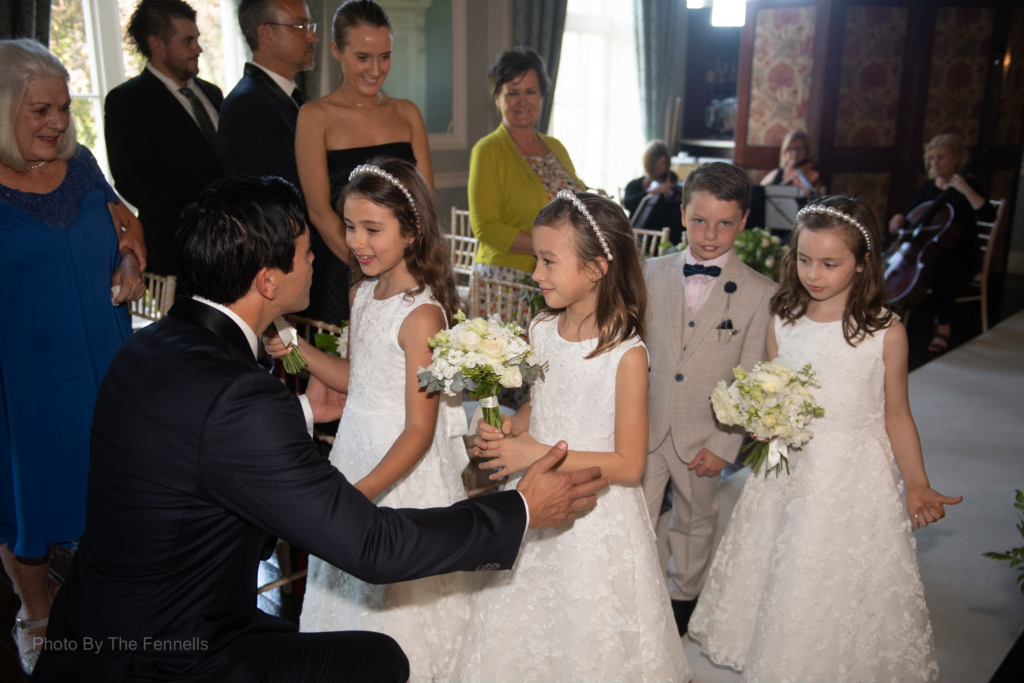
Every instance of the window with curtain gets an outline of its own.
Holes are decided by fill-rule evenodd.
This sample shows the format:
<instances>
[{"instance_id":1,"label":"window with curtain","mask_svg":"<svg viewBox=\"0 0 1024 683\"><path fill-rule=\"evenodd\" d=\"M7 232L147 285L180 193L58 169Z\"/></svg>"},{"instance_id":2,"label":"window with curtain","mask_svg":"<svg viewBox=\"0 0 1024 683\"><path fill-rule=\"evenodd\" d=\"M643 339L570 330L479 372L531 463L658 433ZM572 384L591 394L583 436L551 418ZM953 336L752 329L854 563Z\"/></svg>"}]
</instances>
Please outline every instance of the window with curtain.
<instances>
[{"instance_id":1,"label":"window with curtain","mask_svg":"<svg viewBox=\"0 0 1024 683\"><path fill-rule=\"evenodd\" d=\"M642 175L642 154L646 142L643 138L634 31L633 3L622 0L569 0L550 130L567 148L579 177L591 187L603 189L618 198L621 190L631 179Z\"/></svg>"},{"instance_id":2,"label":"window with curtain","mask_svg":"<svg viewBox=\"0 0 1024 683\"><path fill-rule=\"evenodd\" d=\"M139 0L54 0L51 7L50 49L67 68L70 75L69 89L72 96L72 113L79 141L90 148L105 174L110 178L103 133L103 102L107 92L129 78L137 76L146 61L136 52L124 35L124 29ZM241 76L245 55L244 42L237 27L236 0L190 0L190 4L197 12L197 24L201 33L200 43L205 50L200 59L200 77L216 84L227 94ZM222 26L232 28L222 32Z\"/></svg>"}]
</instances>

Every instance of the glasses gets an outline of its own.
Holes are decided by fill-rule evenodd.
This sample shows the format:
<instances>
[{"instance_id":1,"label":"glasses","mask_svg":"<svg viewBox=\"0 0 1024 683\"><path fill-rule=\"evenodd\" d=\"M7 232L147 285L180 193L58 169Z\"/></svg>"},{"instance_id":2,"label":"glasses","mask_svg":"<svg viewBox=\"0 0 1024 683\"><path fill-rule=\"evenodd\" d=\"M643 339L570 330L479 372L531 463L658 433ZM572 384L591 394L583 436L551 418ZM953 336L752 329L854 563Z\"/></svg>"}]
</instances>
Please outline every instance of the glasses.
<instances>
[{"instance_id":1,"label":"glasses","mask_svg":"<svg viewBox=\"0 0 1024 683\"><path fill-rule=\"evenodd\" d=\"M286 27L296 29L301 31L303 35L307 35L311 33L315 33L317 24L315 22L306 24L296 24L298 25L285 24L274 22L266 22L267 24L272 25Z\"/></svg>"}]
</instances>

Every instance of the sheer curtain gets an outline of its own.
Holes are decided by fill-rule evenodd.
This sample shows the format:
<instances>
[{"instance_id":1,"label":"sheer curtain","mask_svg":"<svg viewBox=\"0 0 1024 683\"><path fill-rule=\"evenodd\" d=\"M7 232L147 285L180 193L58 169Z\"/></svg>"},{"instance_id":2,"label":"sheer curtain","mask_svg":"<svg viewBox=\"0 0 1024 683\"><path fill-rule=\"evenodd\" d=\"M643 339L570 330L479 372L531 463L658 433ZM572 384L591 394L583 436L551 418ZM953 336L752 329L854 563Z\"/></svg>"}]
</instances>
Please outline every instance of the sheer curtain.
<instances>
[{"instance_id":1,"label":"sheer curtain","mask_svg":"<svg viewBox=\"0 0 1024 683\"><path fill-rule=\"evenodd\" d=\"M628 181L642 174L642 154L645 143L640 104L632 3L624 0L569 0L565 31L563 36L558 86L555 91L550 132L566 146L579 177L592 188L600 188L617 197Z\"/></svg>"}]
</instances>

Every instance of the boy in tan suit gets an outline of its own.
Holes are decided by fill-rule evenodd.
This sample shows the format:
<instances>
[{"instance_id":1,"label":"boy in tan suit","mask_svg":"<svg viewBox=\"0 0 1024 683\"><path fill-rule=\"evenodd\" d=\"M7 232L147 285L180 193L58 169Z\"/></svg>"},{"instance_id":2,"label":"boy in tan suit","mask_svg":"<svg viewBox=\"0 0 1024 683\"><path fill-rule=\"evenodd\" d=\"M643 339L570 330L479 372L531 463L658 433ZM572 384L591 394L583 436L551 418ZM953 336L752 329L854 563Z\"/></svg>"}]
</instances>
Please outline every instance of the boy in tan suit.
<instances>
[{"instance_id":1,"label":"boy in tan suit","mask_svg":"<svg viewBox=\"0 0 1024 683\"><path fill-rule=\"evenodd\" d=\"M770 318L769 301L777 285L742 263L731 247L747 219L750 191L749 179L743 169L721 161L700 166L688 175L682 189L682 208L689 246L682 252L649 260L645 272L650 295L647 322L650 363L649 396L649 452L642 485L652 522L656 524L668 480L672 480L673 506L668 534L671 551L668 586L679 633L684 634L705 577L718 515L717 487L720 472L736 458L743 438L742 430L718 425L709 399L719 380L733 381L732 370L738 365L748 369L764 358L766 329Z\"/></svg>"}]
</instances>

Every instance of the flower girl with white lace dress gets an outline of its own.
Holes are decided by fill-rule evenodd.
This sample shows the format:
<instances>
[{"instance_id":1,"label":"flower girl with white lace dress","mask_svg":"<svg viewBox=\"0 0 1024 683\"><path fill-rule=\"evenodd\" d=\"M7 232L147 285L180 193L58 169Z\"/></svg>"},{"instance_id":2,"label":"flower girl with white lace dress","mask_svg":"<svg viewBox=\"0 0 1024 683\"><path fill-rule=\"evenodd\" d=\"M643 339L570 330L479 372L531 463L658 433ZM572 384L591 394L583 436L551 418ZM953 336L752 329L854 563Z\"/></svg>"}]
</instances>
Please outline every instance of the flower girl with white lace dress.
<instances>
[{"instance_id":1,"label":"flower girl with white lace dress","mask_svg":"<svg viewBox=\"0 0 1024 683\"><path fill-rule=\"evenodd\" d=\"M462 405L449 410L443 400L418 388L417 368L432 361L427 339L446 327L458 308L458 297L447 246L437 221L432 194L414 166L401 160L379 161L379 167L357 167L343 191L346 240L360 266L363 279L353 291L348 360L331 357L300 340L311 376L348 396L330 460L364 494L379 505L395 508L445 507L466 498L460 473L468 462L464 447L458 455L449 436L449 412L466 427ZM410 660L410 681L449 681L470 609L472 585L471 574L454 573L387 585L371 585L319 559L311 556L300 627L303 632L362 630L382 632L396 639ZM278 342L275 355L284 351Z\"/></svg>"},{"instance_id":2,"label":"flower girl with white lace dress","mask_svg":"<svg viewBox=\"0 0 1024 683\"><path fill-rule=\"evenodd\" d=\"M872 212L861 200L830 196L800 211L781 272L781 287L771 303L775 319L767 334L768 357L795 369L811 363L821 386L813 392L826 414L810 423L815 436L799 451L789 452L790 475L749 475L715 557L688 630L713 662L741 670L745 681L924 681L937 679L938 668L912 530L944 517L944 506L961 502L934 492L925 473L919 438L909 407L907 381L907 338L905 328L884 306L886 296L879 252L880 232Z\"/></svg>"},{"instance_id":3,"label":"flower girl with white lace dress","mask_svg":"<svg viewBox=\"0 0 1024 683\"><path fill-rule=\"evenodd\" d=\"M516 486L521 472L559 440L566 440L570 450L560 466L568 470L597 465L613 484L598 497L597 505L568 524L544 531L528 531L513 570L482 577L454 681L688 681L690 677L655 548L654 534L639 484L647 453L647 352L642 340L646 290L632 232L622 209L605 198L563 191L536 219L532 238L538 262L534 275L549 307L530 326L530 343L548 368L531 389L531 400L499 432L481 421L475 444L497 472L492 478L514 473L510 486Z\"/></svg>"}]
</instances>

